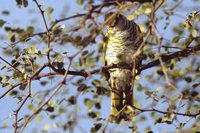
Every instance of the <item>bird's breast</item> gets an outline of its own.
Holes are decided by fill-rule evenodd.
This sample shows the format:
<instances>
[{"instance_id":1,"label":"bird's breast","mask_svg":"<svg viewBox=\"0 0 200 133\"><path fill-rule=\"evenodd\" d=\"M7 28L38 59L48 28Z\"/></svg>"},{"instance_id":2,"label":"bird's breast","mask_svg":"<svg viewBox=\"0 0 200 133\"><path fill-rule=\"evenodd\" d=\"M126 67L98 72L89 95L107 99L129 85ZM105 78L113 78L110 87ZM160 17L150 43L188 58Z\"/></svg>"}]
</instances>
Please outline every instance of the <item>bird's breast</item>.
<instances>
[{"instance_id":1,"label":"bird's breast","mask_svg":"<svg viewBox=\"0 0 200 133\"><path fill-rule=\"evenodd\" d=\"M133 56L134 58L134 51L131 47L124 45L107 45L107 48L105 58L107 62L108 65L113 64L122 64L120 63L124 64L122 63L128 64L132 64L134 59ZM115 42L114 42L115 44L117 43Z\"/></svg>"}]
</instances>

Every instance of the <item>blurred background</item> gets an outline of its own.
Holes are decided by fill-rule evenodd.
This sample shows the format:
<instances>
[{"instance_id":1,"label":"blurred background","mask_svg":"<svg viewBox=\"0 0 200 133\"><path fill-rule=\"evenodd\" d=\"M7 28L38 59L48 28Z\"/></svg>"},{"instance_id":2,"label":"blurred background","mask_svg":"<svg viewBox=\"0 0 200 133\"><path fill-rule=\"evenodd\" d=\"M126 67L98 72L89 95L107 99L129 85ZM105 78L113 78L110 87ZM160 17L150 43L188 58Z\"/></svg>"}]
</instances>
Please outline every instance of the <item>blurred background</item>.
<instances>
[{"instance_id":1,"label":"blurred background","mask_svg":"<svg viewBox=\"0 0 200 133\"><path fill-rule=\"evenodd\" d=\"M0 91L0 132L9 133L14 131L15 117L14 112L21 104L23 100L28 94L28 88L27 77L31 76L42 66L48 61L46 54L50 49L50 58L55 68L66 68L69 63L67 57L78 53L73 59L72 64L69 70L87 72L100 68L104 66L104 54L103 46L106 30L104 24L104 16L108 13L117 11L139 24L144 36L146 42L145 44L144 53L147 57L142 64L146 64L157 59L156 53L168 55L192 47L199 45L199 23L200 17L198 13L200 9L200 0L194 0L189 1L183 0L170 0L142 3L105 1L101 0L76 0L72 1L68 0L37 0L44 13L45 20L51 34L49 40L42 15L35 1L17 0L0 0L0 53L1 57L0 66L0 80L1 84ZM164 64L164 71L161 65L143 70L139 76L139 80L135 80L134 95L135 106L145 110L138 112L132 122L122 122L119 124L109 123L107 120L110 114L110 89L105 77L101 72L90 75L86 78L82 76L72 75L68 75L66 83L51 99L48 103L43 106L39 112L35 113L38 108L53 92L63 79L63 75L55 72L49 67L44 68L40 74L41 78L35 79L31 81L31 95L19 111L18 116L18 125L20 129L28 118L33 114L34 116L23 131L26 132L49 132L47 133L70 132L79 133L86 132L114 132L118 133L123 132L185 132L200 131L199 115L190 117L183 114L195 114L199 112L200 100L199 90L200 78L200 68L199 51L190 56L178 59L174 59ZM13 89L4 96L2 95L11 88ZM16 72L14 68L20 70L23 74ZM184 115L174 114L173 112L178 112ZM97 10L93 13L91 9ZM47 47L49 41L51 46ZM163 111L167 113L158 112Z\"/></svg>"}]
</instances>

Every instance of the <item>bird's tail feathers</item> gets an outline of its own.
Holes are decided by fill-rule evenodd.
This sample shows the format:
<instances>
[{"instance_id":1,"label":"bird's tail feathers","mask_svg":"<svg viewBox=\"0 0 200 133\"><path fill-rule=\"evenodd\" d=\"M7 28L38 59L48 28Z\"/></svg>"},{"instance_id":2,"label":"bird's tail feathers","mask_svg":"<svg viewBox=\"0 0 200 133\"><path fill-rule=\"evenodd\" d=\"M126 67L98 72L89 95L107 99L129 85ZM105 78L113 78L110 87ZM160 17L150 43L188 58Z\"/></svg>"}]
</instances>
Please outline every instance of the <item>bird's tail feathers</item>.
<instances>
[{"instance_id":1,"label":"bird's tail feathers","mask_svg":"<svg viewBox=\"0 0 200 133\"><path fill-rule=\"evenodd\" d=\"M128 121L132 120L133 117L135 112L134 113L133 104L133 95L132 86L129 85L124 88L119 89L119 88L117 89L115 82L112 80L111 79L110 86L112 88L111 97L111 113L112 121L116 121L114 122L119 123L123 118L123 120Z\"/></svg>"}]
</instances>

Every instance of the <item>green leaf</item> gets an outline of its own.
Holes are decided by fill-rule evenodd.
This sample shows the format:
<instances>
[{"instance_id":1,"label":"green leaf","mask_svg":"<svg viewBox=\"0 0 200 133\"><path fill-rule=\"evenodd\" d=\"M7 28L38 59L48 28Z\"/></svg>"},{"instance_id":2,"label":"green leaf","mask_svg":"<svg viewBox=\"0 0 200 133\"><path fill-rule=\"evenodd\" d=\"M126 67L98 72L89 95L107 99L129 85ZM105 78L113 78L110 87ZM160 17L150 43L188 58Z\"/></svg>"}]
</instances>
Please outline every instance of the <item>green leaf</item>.
<instances>
[{"instance_id":1,"label":"green leaf","mask_svg":"<svg viewBox=\"0 0 200 133\"><path fill-rule=\"evenodd\" d=\"M85 90L86 88L87 90L87 88L86 84L82 84L76 89L80 92L81 92Z\"/></svg>"},{"instance_id":2,"label":"green leaf","mask_svg":"<svg viewBox=\"0 0 200 133\"><path fill-rule=\"evenodd\" d=\"M21 8L23 5L23 7L27 7L28 5L28 1L26 0L16 0L17 4L17 6Z\"/></svg>"},{"instance_id":3,"label":"green leaf","mask_svg":"<svg viewBox=\"0 0 200 133\"><path fill-rule=\"evenodd\" d=\"M52 7L47 7L45 11L47 15L49 20L51 19L51 15L54 10Z\"/></svg>"},{"instance_id":4,"label":"green leaf","mask_svg":"<svg viewBox=\"0 0 200 133\"><path fill-rule=\"evenodd\" d=\"M195 88L199 86L200 86L200 83L196 83L191 86L194 88Z\"/></svg>"},{"instance_id":5,"label":"green leaf","mask_svg":"<svg viewBox=\"0 0 200 133\"><path fill-rule=\"evenodd\" d=\"M90 4L94 3L94 0L88 0L89 5Z\"/></svg>"},{"instance_id":6,"label":"green leaf","mask_svg":"<svg viewBox=\"0 0 200 133\"><path fill-rule=\"evenodd\" d=\"M84 56L88 54L88 50L86 50L82 52L82 56Z\"/></svg>"},{"instance_id":7,"label":"green leaf","mask_svg":"<svg viewBox=\"0 0 200 133\"><path fill-rule=\"evenodd\" d=\"M23 32L18 35L20 36L18 36L20 41L26 41L28 37L28 34L25 32Z\"/></svg>"},{"instance_id":8,"label":"green leaf","mask_svg":"<svg viewBox=\"0 0 200 133\"><path fill-rule=\"evenodd\" d=\"M43 86L47 85L48 81L42 81L39 83Z\"/></svg>"},{"instance_id":9,"label":"green leaf","mask_svg":"<svg viewBox=\"0 0 200 133\"><path fill-rule=\"evenodd\" d=\"M54 107L50 106L45 109L45 110L49 112L54 112Z\"/></svg>"},{"instance_id":10,"label":"green leaf","mask_svg":"<svg viewBox=\"0 0 200 133\"><path fill-rule=\"evenodd\" d=\"M43 115L39 114L37 116L37 120L40 121L44 120L43 119Z\"/></svg>"},{"instance_id":11,"label":"green leaf","mask_svg":"<svg viewBox=\"0 0 200 133\"><path fill-rule=\"evenodd\" d=\"M25 90L27 85L27 83L22 83L19 87L20 90Z\"/></svg>"},{"instance_id":12,"label":"green leaf","mask_svg":"<svg viewBox=\"0 0 200 133\"><path fill-rule=\"evenodd\" d=\"M1 27L7 22L1 19L0 20L0 27Z\"/></svg>"},{"instance_id":13,"label":"green leaf","mask_svg":"<svg viewBox=\"0 0 200 133\"><path fill-rule=\"evenodd\" d=\"M8 32L7 38L12 42L15 42L16 38L15 40L15 33L11 32Z\"/></svg>"},{"instance_id":14,"label":"green leaf","mask_svg":"<svg viewBox=\"0 0 200 133\"><path fill-rule=\"evenodd\" d=\"M11 13L7 10L3 10L5 11L2 11L2 14L7 16Z\"/></svg>"},{"instance_id":15,"label":"green leaf","mask_svg":"<svg viewBox=\"0 0 200 133\"><path fill-rule=\"evenodd\" d=\"M2 80L3 79L1 75L0 77L0 84Z\"/></svg>"},{"instance_id":16,"label":"green leaf","mask_svg":"<svg viewBox=\"0 0 200 133\"><path fill-rule=\"evenodd\" d=\"M33 45L28 48L27 49L28 54L37 54L38 52L38 48L35 46Z\"/></svg>"},{"instance_id":17,"label":"green leaf","mask_svg":"<svg viewBox=\"0 0 200 133\"><path fill-rule=\"evenodd\" d=\"M98 115L94 112L89 112L88 115L90 118L96 118L97 116Z\"/></svg>"},{"instance_id":18,"label":"green leaf","mask_svg":"<svg viewBox=\"0 0 200 133\"><path fill-rule=\"evenodd\" d=\"M27 0L23 0L23 6L26 7L28 6L28 1Z\"/></svg>"},{"instance_id":19,"label":"green leaf","mask_svg":"<svg viewBox=\"0 0 200 133\"><path fill-rule=\"evenodd\" d=\"M88 26L88 28L91 28L93 25L93 23L90 23Z\"/></svg>"},{"instance_id":20,"label":"green leaf","mask_svg":"<svg viewBox=\"0 0 200 133\"><path fill-rule=\"evenodd\" d=\"M95 102L95 106L97 109L101 109L101 105L98 101L96 104Z\"/></svg>"},{"instance_id":21,"label":"green leaf","mask_svg":"<svg viewBox=\"0 0 200 133\"><path fill-rule=\"evenodd\" d=\"M2 86L3 88L11 84L7 83L3 83Z\"/></svg>"},{"instance_id":22,"label":"green leaf","mask_svg":"<svg viewBox=\"0 0 200 133\"><path fill-rule=\"evenodd\" d=\"M76 0L76 2L77 4L82 5L84 1L85 0Z\"/></svg>"},{"instance_id":23,"label":"green leaf","mask_svg":"<svg viewBox=\"0 0 200 133\"><path fill-rule=\"evenodd\" d=\"M27 107L28 109L32 111L34 108L33 104L31 102Z\"/></svg>"},{"instance_id":24,"label":"green leaf","mask_svg":"<svg viewBox=\"0 0 200 133\"><path fill-rule=\"evenodd\" d=\"M97 132L101 127L103 125L100 123L94 125L96 126L94 127Z\"/></svg>"},{"instance_id":25,"label":"green leaf","mask_svg":"<svg viewBox=\"0 0 200 133\"><path fill-rule=\"evenodd\" d=\"M140 84L139 84L136 89L138 90L136 91L142 91L143 90L143 86Z\"/></svg>"},{"instance_id":26,"label":"green leaf","mask_svg":"<svg viewBox=\"0 0 200 133\"><path fill-rule=\"evenodd\" d=\"M192 91L191 94L192 97L194 97L198 96L199 93L196 91Z\"/></svg>"},{"instance_id":27,"label":"green leaf","mask_svg":"<svg viewBox=\"0 0 200 133\"><path fill-rule=\"evenodd\" d=\"M162 122L162 118L158 118L155 123L156 124L161 123Z\"/></svg>"},{"instance_id":28,"label":"green leaf","mask_svg":"<svg viewBox=\"0 0 200 133\"><path fill-rule=\"evenodd\" d=\"M90 67L94 67L96 63L96 60L92 57L88 57L87 59L87 63Z\"/></svg>"},{"instance_id":29,"label":"green leaf","mask_svg":"<svg viewBox=\"0 0 200 133\"><path fill-rule=\"evenodd\" d=\"M193 38L197 37L197 30L193 29L191 32L192 37L195 37Z\"/></svg>"},{"instance_id":30,"label":"green leaf","mask_svg":"<svg viewBox=\"0 0 200 133\"><path fill-rule=\"evenodd\" d=\"M148 96L151 96L153 93L153 91L147 91L144 93Z\"/></svg>"},{"instance_id":31,"label":"green leaf","mask_svg":"<svg viewBox=\"0 0 200 133\"><path fill-rule=\"evenodd\" d=\"M95 123L93 129L92 127L90 132L95 133L102 127L102 124L101 123L97 123L96 125Z\"/></svg>"},{"instance_id":32,"label":"green leaf","mask_svg":"<svg viewBox=\"0 0 200 133\"><path fill-rule=\"evenodd\" d=\"M95 79L96 80L92 81L92 85L96 87L99 87L101 83L99 80Z\"/></svg>"},{"instance_id":33,"label":"green leaf","mask_svg":"<svg viewBox=\"0 0 200 133\"><path fill-rule=\"evenodd\" d=\"M180 69L176 69L172 71L171 70L171 75L174 77L182 77L184 75L184 71Z\"/></svg>"},{"instance_id":34,"label":"green leaf","mask_svg":"<svg viewBox=\"0 0 200 133\"><path fill-rule=\"evenodd\" d=\"M189 83L192 81L192 78L188 76L189 77L184 77L185 81Z\"/></svg>"},{"instance_id":35,"label":"green leaf","mask_svg":"<svg viewBox=\"0 0 200 133\"><path fill-rule=\"evenodd\" d=\"M91 100L87 98L85 99L84 100L85 105L89 108L93 108L92 107L94 104L95 103Z\"/></svg>"},{"instance_id":36,"label":"green leaf","mask_svg":"<svg viewBox=\"0 0 200 133\"><path fill-rule=\"evenodd\" d=\"M30 37L34 32L34 27L30 26L26 28L28 29L26 30L27 34L29 34Z\"/></svg>"},{"instance_id":37,"label":"green leaf","mask_svg":"<svg viewBox=\"0 0 200 133\"><path fill-rule=\"evenodd\" d=\"M54 115L50 115L50 119L54 119L59 115L52 114Z\"/></svg>"},{"instance_id":38,"label":"green leaf","mask_svg":"<svg viewBox=\"0 0 200 133\"><path fill-rule=\"evenodd\" d=\"M172 40L173 43L178 43L179 39L180 41L180 36L175 36Z\"/></svg>"},{"instance_id":39,"label":"green leaf","mask_svg":"<svg viewBox=\"0 0 200 133\"><path fill-rule=\"evenodd\" d=\"M44 132L48 132L51 127L49 124L46 124L43 129Z\"/></svg>"},{"instance_id":40,"label":"green leaf","mask_svg":"<svg viewBox=\"0 0 200 133\"><path fill-rule=\"evenodd\" d=\"M68 98L68 102L73 105L76 104L77 100L76 102L76 97L74 96L72 96Z\"/></svg>"},{"instance_id":41,"label":"green leaf","mask_svg":"<svg viewBox=\"0 0 200 133\"><path fill-rule=\"evenodd\" d=\"M9 93L10 96L14 96L18 94L18 91L14 90Z\"/></svg>"},{"instance_id":42,"label":"green leaf","mask_svg":"<svg viewBox=\"0 0 200 133\"><path fill-rule=\"evenodd\" d=\"M9 122L4 121L3 123L3 127L7 128L9 124L7 123Z\"/></svg>"},{"instance_id":43,"label":"green leaf","mask_svg":"<svg viewBox=\"0 0 200 133\"><path fill-rule=\"evenodd\" d=\"M3 66L3 68L2 66L0 70L2 70L6 68L6 66Z\"/></svg>"},{"instance_id":44,"label":"green leaf","mask_svg":"<svg viewBox=\"0 0 200 133\"><path fill-rule=\"evenodd\" d=\"M157 74L162 76L163 74L164 76L163 70L159 70L161 69L157 70Z\"/></svg>"}]
</instances>

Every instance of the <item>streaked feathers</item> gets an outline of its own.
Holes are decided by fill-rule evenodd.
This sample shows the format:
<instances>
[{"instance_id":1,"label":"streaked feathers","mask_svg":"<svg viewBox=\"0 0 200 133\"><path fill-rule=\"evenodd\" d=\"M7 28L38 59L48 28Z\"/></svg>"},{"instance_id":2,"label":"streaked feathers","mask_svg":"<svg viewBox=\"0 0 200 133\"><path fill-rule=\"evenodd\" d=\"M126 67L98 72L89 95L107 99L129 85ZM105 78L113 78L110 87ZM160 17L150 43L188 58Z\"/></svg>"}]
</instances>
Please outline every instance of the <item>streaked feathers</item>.
<instances>
[{"instance_id":1,"label":"streaked feathers","mask_svg":"<svg viewBox=\"0 0 200 133\"><path fill-rule=\"evenodd\" d=\"M118 68L113 68L109 70L110 78L109 80L111 89L112 89L111 100L111 114L113 117L113 121L119 123L122 119L127 120L131 120L134 115L133 104L133 84L134 74L132 70L127 68L123 67L124 65L137 66L138 62L136 60L136 56L135 54L138 49L141 45L143 40L139 26L133 21L129 21L126 17L120 14L115 14L111 13L106 16L106 20L107 33L106 32L107 40L107 44L104 46L106 47L105 56L106 64L109 65L116 64L120 67ZM110 17L108 16L112 16L111 20L107 20ZM133 69L135 69L134 66Z\"/></svg>"}]
</instances>

